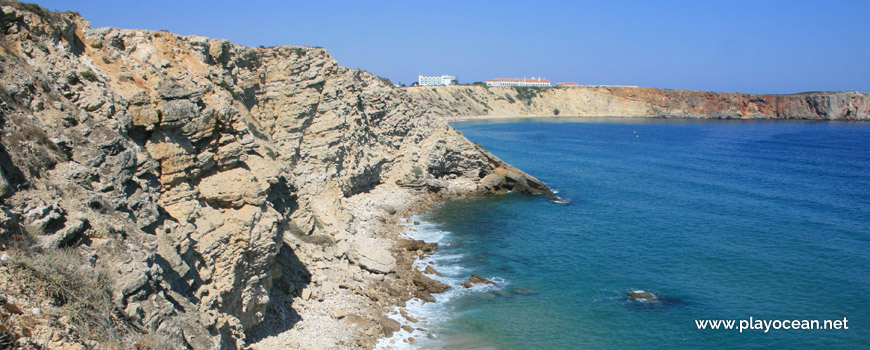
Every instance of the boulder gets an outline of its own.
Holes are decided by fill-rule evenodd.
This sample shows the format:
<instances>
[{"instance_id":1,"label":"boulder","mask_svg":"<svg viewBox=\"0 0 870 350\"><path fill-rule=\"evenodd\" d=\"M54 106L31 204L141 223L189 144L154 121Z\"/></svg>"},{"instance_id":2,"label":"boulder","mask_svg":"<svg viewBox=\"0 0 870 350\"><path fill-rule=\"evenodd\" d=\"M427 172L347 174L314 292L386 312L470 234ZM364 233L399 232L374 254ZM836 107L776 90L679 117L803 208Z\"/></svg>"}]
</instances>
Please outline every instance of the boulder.
<instances>
[{"instance_id":1,"label":"boulder","mask_svg":"<svg viewBox=\"0 0 870 350\"><path fill-rule=\"evenodd\" d=\"M381 204L379 207L387 213L391 215L392 215L396 214L397 210L394 206L387 204Z\"/></svg>"},{"instance_id":2,"label":"boulder","mask_svg":"<svg viewBox=\"0 0 870 350\"><path fill-rule=\"evenodd\" d=\"M142 127L149 131L153 129L160 120L159 114L156 109L149 105L133 105L128 108L128 111L132 117L133 125Z\"/></svg>"},{"instance_id":3,"label":"boulder","mask_svg":"<svg viewBox=\"0 0 870 350\"><path fill-rule=\"evenodd\" d=\"M417 287L419 289L424 290L431 293L442 293L450 288L448 285L436 280L430 278L424 275L418 270L414 270L412 278L413 278L413 282Z\"/></svg>"},{"instance_id":4,"label":"boulder","mask_svg":"<svg viewBox=\"0 0 870 350\"><path fill-rule=\"evenodd\" d=\"M419 299L425 302L434 302L436 301L434 297L428 292L424 290L419 290L414 292L414 295Z\"/></svg>"},{"instance_id":5,"label":"boulder","mask_svg":"<svg viewBox=\"0 0 870 350\"><path fill-rule=\"evenodd\" d=\"M186 124L199 115L200 111L198 106L193 102L187 99L180 99L178 100L172 100L164 102L160 106L161 116L162 114L161 126L168 127L179 127Z\"/></svg>"},{"instance_id":6,"label":"boulder","mask_svg":"<svg viewBox=\"0 0 870 350\"><path fill-rule=\"evenodd\" d=\"M35 206L25 211L24 220L24 228L32 235L36 236L53 234L63 227L67 219L65 210L57 203L53 203L45 206Z\"/></svg>"},{"instance_id":7,"label":"boulder","mask_svg":"<svg viewBox=\"0 0 870 350\"><path fill-rule=\"evenodd\" d=\"M505 180L504 176L499 175L495 174L489 174L484 177L481 181L481 185L485 187L486 189L491 190L495 190L501 187L505 184Z\"/></svg>"},{"instance_id":8,"label":"boulder","mask_svg":"<svg viewBox=\"0 0 870 350\"><path fill-rule=\"evenodd\" d=\"M658 298L655 294L641 290L634 290L636 291L629 292L628 295L631 298L635 300L643 301L647 301L652 300Z\"/></svg>"},{"instance_id":9,"label":"boulder","mask_svg":"<svg viewBox=\"0 0 870 350\"><path fill-rule=\"evenodd\" d=\"M200 195L205 201L214 205L237 208L247 204L258 206L266 202L266 187L259 184L250 171L240 167L226 171L220 172L207 177L202 180L199 185Z\"/></svg>"},{"instance_id":10,"label":"boulder","mask_svg":"<svg viewBox=\"0 0 870 350\"><path fill-rule=\"evenodd\" d=\"M472 274L468 281L461 284L464 288L471 288L473 284L480 284L495 285L495 283L487 279L477 275L473 274Z\"/></svg>"},{"instance_id":11,"label":"boulder","mask_svg":"<svg viewBox=\"0 0 870 350\"><path fill-rule=\"evenodd\" d=\"M397 242L397 248L410 251L414 251L431 252L437 250L438 244L436 243L427 243L422 240L404 239L399 239Z\"/></svg>"},{"instance_id":12,"label":"boulder","mask_svg":"<svg viewBox=\"0 0 870 350\"><path fill-rule=\"evenodd\" d=\"M431 266L426 266L426 267L423 272L426 274L430 274L438 276L443 276L443 274L442 274Z\"/></svg>"},{"instance_id":13,"label":"boulder","mask_svg":"<svg viewBox=\"0 0 870 350\"><path fill-rule=\"evenodd\" d=\"M38 238L40 246L44 249L55 249L67 246L77 240L88 227L87 219L83 218L79 218L77 219L69 220L64 227L53 234L46 236L39 236Z\"/></svg>"},{"instance_id":14,"label":"boulder","mask_svg":"<svg viewBox=\"0 0 870 350\"><path fill-rule=\"evenodd\" d=\"M393 319L386 316L381 316L379 322L386 337L390 337L395 332L399 331L401 328L401 324L397 321Z\"/></svg>"},{"instance_id":15,"label":"boulder","mask_svg":"<svg viewBox=\"0 0 870 350\"><path fill-rule=\"evenodd\" d=\"M357 237L351 245L351 252L350 257L352 261L361 267L371 272L381 274L386 274L394 271L396 266L396 260L385 247L386 244L375 238Z\"/></svg>"},{"instance_id":16,"label":"boulder","mask_svg":"<svg viewBox=\"0 0 870 350\"><path fill-rule=\"evenodd\" d=\"M157 93L160 98L167 101L171 100L184 99L194 96L202 95L202 91L188 88L173 79L165 79L158 83Z\"/></svg>"},{"instance_id":17,"label":"boulder","mask_svg":"<svg viewBox=\"0 0 870 350\"><path fill-rule=\"evenodd\" d=\"M0 169L0 198L2 198L12 194L12 189L3 173L2 169Z\"/></svg>"}]
</instances>

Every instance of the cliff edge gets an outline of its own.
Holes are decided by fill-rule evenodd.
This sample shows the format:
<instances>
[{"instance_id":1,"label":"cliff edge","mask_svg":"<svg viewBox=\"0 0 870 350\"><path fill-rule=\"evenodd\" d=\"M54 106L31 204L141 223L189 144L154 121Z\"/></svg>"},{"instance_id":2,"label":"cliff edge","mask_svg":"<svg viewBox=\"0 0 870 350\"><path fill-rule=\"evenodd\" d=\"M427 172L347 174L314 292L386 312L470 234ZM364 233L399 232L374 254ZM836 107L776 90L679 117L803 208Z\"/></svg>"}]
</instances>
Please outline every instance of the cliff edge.
<instances>
[{"instance_id":1,"label":"cliff edge","mask_svg":"<svg viewBox=\"0 0 870 350\"><path fill-rule=\"evenodd\" d=\"M366 72L342 67L322 48L300 47L249 48L223 40L158 31L93 28L76 13L54 13L33 5L3 1L0 22L0 184L0 249L4 253L0 274L6 282L0 288L0 340L13 347L82 348L188 348L201 349L281 346L328 348L372 347L376 339L390 333L391 321L383 319L383 309L424 293L410 277L409 255L395 248L398 220L442 198L512 190L549 194L547 187L467 140L415 99Z\"/></svg>"}]
</instances>

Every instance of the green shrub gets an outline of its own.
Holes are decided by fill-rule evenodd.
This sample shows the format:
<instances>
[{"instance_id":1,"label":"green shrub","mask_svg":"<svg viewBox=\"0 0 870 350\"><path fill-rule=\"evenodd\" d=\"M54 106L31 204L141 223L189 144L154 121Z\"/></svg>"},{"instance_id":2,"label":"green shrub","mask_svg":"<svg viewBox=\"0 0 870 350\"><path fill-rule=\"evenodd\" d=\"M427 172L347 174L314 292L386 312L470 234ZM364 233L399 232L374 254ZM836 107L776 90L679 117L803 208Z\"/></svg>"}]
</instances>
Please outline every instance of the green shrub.
<instances>
[{"instance_id":1,"label":"green shrub","mask_svg":"<svg viewBox=\"0 0 870 350\"><path fill-rule=\"evenodd\" d=\"M560 110L557 108L553 110L553 114L556 116L558 116L560 114Z\"/></svg>"},{"instance_id":2,"label":"green shrub","mask_svg":"<svg viewBox=\"0 0 870 350\"><path fill-rule=\"evenodd\" d=\"M264 140L268 140L268 136L258 129L252 122L248 122L248 126L249 130L252 134L254 136L260 139Z\"/></svg>"},{"instance_id":3,"label":"green shrub","mask_svg":"<svg viewBox=\"0 0 870 350\"><path fill-rule=\"evenodd\" d=\"M272 160L276 160L277 158L277 156L275 152L270 148L266 148L266 155L272 159Z\"/></svg>"},{"instance_id":4,"label":"green shrub","mask_svg":"<svg viewBox=\"0 0 870 350\"><path fill-rule=\"evenodd\" d=\"M323 246L330 246L335 244L334 240L330 236L323 234L318 234L316 235L306 236L307 238L305 241L312 244Z\"/></svg>"},{"instance_id":5,"label":"green shrub","mask_svg":"<svg viewBox=\"0 0 870 350\"><path fill-rule=\"evenodd\" d=\"M240 98L238 94L232 89L226 81L222 81L219 85L224 89L229 92L234 100L240 100Z\"/></svg>"},{"instance_id":6,"label":"green shrub","mask_svg":"<svg viewBox=\"0 0 870 350\"><path fill-rule=\"evenodd\" d=\"M87 80L93 82L97 81L98 78L97 77L95 73L89 70L87 71L83 71L79 72L82 77Z\"/></svg>"},{"instance_id":7,"label":"green shrub","mask_svg":"<svg viewBox=\"0 0 870 350\"><path fill-rule=\"evenodd\" d=\"M288 231L289 231L295 236L300 238L303 237L307 236L305 232L297 225L293 222L291 221L288 225Z\"/></svg>"},{"instance_id":8,"label":"green shrub","mask_svg":"<svg viewBox=\"0 0 870 350\"><path fill-rule=\"evenodd\" d=\"M384 77L376 76L381 82L383 84L388 86L389 87L393 87L394 85L390 79Z\"/></svg>"},{"instance_id":9,"label":"green shrub","mask_svg":"<svg viewBox=\"0 0 870 350\"><path fill-rule=\"evenodd\" d=\"M323 234L308 235L300 228L295 223L291 222L288 225L288 229L295 237L304 242L317 245L324 246L330 246L335 244L335 243L331 236ZM315 217L315 224L317 227L318 221Z\"/></svg>"},{"instance_id":10,"label":"green shrub","mask_svg":"<svg viewBox=\"0 0 870 350\"><path fill-rule=\"evenodd\" d=\"M538 87L514 87L517 92L517 98L527 102L533 98L538 97L540 92L544 88Z\"/></svg>"}]
</instances>

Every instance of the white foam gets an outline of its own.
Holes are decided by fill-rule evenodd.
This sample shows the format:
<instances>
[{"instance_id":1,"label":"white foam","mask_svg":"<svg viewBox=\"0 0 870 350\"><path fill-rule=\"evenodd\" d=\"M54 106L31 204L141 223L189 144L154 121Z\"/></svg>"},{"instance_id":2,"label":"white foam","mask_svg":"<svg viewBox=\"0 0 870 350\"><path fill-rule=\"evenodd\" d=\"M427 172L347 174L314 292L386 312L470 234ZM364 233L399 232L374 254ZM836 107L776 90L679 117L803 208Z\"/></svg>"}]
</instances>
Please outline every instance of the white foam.
<instances>
[{"instance_id":1,"label":"white foam","mask_svg":"<svg viewBox=\"0 0 870 350\"><path fill-rule=\"evenodd\" d=\"M427 266L433 266L442 276L427 273L427 277L437 280L452 287L443 293L432 294L436 301L427 303L415 298L407 302L404 308L396 307L387 316L397 321L402 325L408 325L414 330L410 332L401 329L388 338L381 338L374 349L415 349L435 345L438 341L439 328L444 326L452 316L450 306L451 301L468 295L502 289L509 284L504 279L496 276L485 277L496 284L475 284L470 288L461 287L461 283L465 282L472 271L458 263L464 256L460 254L450 253L439 249L432 254L415 261L413 266L421 271ZM406 222L407 229L404 237L438 243L440 247L451 243L450 232L440 230L436 225L428 222L417 216ZM400 315L402 308L410 316L418 321L412 322ZM407 339L412 336L415 340L415 345L410 344ZM419 225L409 224L415 221L420 221ZM419 327L425 331L417 330ZM435 339L430 339L430 334Z\"/></svg>"},{"instance_id":2,"label":"white foam","mask_svg":"<svg viewBox=\"0 0 870 350\"><path fill-rule=\"evenodd\" d=\"M557 204L568 204L571 202L563 198L559 197L555 197L556 199L550 201Z\"/></svg>"}]
</instances>

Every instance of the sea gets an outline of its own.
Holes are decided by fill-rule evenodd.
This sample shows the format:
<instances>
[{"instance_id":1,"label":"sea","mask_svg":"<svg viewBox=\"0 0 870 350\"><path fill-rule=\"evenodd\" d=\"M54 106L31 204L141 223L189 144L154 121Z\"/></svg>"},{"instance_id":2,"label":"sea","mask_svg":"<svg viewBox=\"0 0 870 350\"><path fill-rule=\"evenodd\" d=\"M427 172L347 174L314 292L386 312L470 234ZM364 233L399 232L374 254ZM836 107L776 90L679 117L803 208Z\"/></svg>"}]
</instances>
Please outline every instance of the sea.
<instances>
[{"instance_id":1,"label":"sea","mask_svg":"<svg viewBox=\"0 0 870 350\"><path fill-rule=\"evenodd\" d=\"M448 201L432 211L407 222L409 237L439 243L438 252L415 263L420 270L430 265L444 276L429 275L453 287L430 304L413 299L390 315L409 327L378 343L383 349L870 349L870 123L834 121L772 121L603 118L583 119L561 117L454 122L452 126L502 159L545 182L562 200L517 193ZM841 329L773 329L775 319L793 325L792 321L840 321ZM734 320L733 329L699 329L699 323L708 320ZM472 273L490 279L495 285L460 286ZM643 290L656 296L646 301L629 298L628 293ZM771 328L738 330L741 320L754 327L759 319Z\"/></svg>"}]
</instances>

